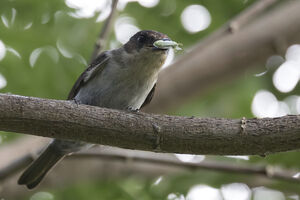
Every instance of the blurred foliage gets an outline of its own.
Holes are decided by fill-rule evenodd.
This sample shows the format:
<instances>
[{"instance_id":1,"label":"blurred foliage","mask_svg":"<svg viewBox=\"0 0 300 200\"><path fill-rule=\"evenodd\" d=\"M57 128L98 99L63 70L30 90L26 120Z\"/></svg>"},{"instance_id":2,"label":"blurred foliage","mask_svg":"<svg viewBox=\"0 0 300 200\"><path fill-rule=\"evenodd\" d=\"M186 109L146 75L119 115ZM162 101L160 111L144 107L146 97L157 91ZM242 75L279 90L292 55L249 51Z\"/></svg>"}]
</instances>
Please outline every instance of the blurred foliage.
<instances>
[{"instance_id":1,"label":"blurred foliage","mask_svg":"<svg viewBox=\"0 0 300 200\"><path fill-rule=\"evenodd\" d=\"M74 18L67 14L74 9L68 8L63 0L42 1L28 0L24 1L18 0L0 0L0 15L6 17L10 23L12 15L12 9L16 9L16 17L14 22L7 27L0 21L0 38L6 46L16 50L20 53L21 59L9 51L0 64L0 73L7 79L7 86L0 90L0 92L56 99L65 99L73 83L86 66L84 60L89 61L95 41L101 29L102 23L95 23L96 17L88 18ZM194 172L189 172L182 174L165 176L159 186L153 186L154 180L143 177L129 177L116 180L100 180L96 182L84 182L50 191L56 199L116 199L166 199L169 193L178 193L186 195L190 187L196 184L207 184L218 188L223 184L234 182L246 182L250 187L267 186L291 194L299 193L298 185L277 181L263 181L259 178L251 176L217 172L200 171ZM125 15L133 17L140 29L153 29L167 34L174 40L183 43L185 48L191 46L216 29L254 2L253 0L228 0L224 1L216 0L161 0L159 4L152 8L145 8L135 2L128 3L124 10L119 12L119 15ZM254 77L258 70L249 71L233 81L228 81L218 87L211 89L199 98L195 97L179 108L171 113L179 115L224 117L239 118L243 116L252 118L251 107L251 102L256 91L265 88L275 91L271 79L271 74L261 77ZM212 17L212 22L209 28L196 34L191 34L185 31L180 21L180 15L184 8L192 4L200 4L205 6L209 11ZM292 152L273 155L262 158L257 156L251 157L250 161L242 161L246 163L256 163L273 164L286 167L300 168L300 152ZM60 52L58 61L45 52L41 53L33 67L30 64L29 58L33 51L39 48L48 48L57 49L58 44L62 44L72 54L71 58L65 57ZM239 163L239 160L215 156L208 159ZM13 134L0 133L0 137L6 142L19 135ZM115 35L111 34L110 40L115 42ZM33 23L29 29L23 28ZM280 98L285 98L276 91ZM41 22L49 17L46 23ZM264 66L257 66L261 70Z\"/></svg>"}]
</instances>

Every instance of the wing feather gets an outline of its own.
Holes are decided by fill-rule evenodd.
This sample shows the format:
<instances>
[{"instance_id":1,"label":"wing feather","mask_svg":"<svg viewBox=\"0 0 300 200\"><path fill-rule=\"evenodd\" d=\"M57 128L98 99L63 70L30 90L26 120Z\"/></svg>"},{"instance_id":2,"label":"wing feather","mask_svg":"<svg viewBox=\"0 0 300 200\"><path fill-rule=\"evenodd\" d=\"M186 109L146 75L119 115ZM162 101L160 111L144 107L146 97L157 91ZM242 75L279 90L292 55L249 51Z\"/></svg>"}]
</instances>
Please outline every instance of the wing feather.
<instances>
[{"instance_id":1,"label":"wing feather","mask_svg":"<svg viewBox=\"0 0 300 200\"><path fill-rule=\"evenodd\" d=\"M70 100L74 98L77 94L80 88L93 78L98 74L102 72L106 65L109 59L109 57L107 54L107 52L104 52L100 54L96 59L79 77L73 86L68 96L67 100Z\"/></svg>"},{"instance_id":2,"label":"wing feather","mask_svg":"<svg viewBox=\"0 0 300 200\"><path fill-rule=\"evenodd\" d=\"M142 108L151 102L152 99L154 95L156 84L156 82L153 87L147 96L144 102L141 107Z\"/></svg>"}]
</instances>

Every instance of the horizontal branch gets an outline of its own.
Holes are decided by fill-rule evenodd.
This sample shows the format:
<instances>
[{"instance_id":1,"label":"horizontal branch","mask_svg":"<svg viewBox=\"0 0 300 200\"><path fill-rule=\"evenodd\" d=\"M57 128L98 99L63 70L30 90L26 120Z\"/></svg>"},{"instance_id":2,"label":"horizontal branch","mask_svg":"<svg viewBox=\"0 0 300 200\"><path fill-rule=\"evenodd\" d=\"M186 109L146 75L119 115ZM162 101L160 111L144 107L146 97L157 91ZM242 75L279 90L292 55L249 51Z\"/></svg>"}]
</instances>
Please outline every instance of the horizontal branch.
<instances>
[{"instance_id":1,"label":"horizontal branch","mask_svg":"<svg viewBox=\"0 0 300 200\"><path fill-rule=\"evenodd\" d=\"M51 100L3 94L0 94L0 130L5 131L15 132L62 139L78 140L93 143L125 148L159 152L180 153L226 155L263 155L271 153L300 149L300 116L287 116L278 118L248 119L240 119L200 118L157 115L142 113L134 113L83 105L78 105L69 101Z\"/></svg>"},{"instance_id":2,"label":"horizontal branch","mask_svg":"<svg viewBox=\"0 0 300 200\"><path fill-rule=\"evenodd\" d=\"M150 105L144 110L148 112L162 113L183 103L188 99L196 95L201 95L210 88L214 87L224 80L231 80L246 71L250 68L260 63L262 67L269 56L276 54L284 54L288 46L300 42L300 1L291 0L293 1L284 1L266 14L254 20L246 26L232 34L224 27L209 36L198 44L189 52L188 52L167 68L160 73L154 97ZM236 23L234 18L232 23Z\"/></svg>"},{"instance_id":3,"label":"horizontal branch","mask_svg":"<svg viewBox=\"0 0 300 200\"><path fill-rule=\"evenodd\" d=\"M127 155L123 153L104 153L98 150L99 151L94 150L90 152L80 152L71 156L67 157L73 159L81 158L86 159L88 158L93 159L98 159L111 161L132 162L137 162L153 164L158 165L164 165L170 167L176 167L183 168L189 170L205 170L223 172L252 175L258 175L266 177L266 178L280 180L295 183L300 183L300 178L294 178L292 174L296 174L296 171L292 171L285 169L269 166L264 166L252 165L248 166L240 164L233 163L205 161L197 163L187 162L183 162L173 158L171 155L167 158L157 155L155 157L150 155ZM13 162L6 167L2 169L0 167L0 181L1 181L13 175L21 169L22 169L29 164L34 160L34 156L30 153L28 153Z\"/></svg>"},{"instance_id":4,"label":"horizontal branch","mask_svg":"<svg viewBox=\"0 0 300 200\"><path fill-rule=\"evenodd\" d=\"M169 158L168 159L164 158L160 158L160 156L154 156L156 157L144 155L141 156L137 155L128 155L112 153L104 153L98 152L94 153L90 152L80 153L74 154L67 158L90 158L107 160L120 161L140 162L159 165L165 165L171 167L177 167L186 169L191 170L206 170L213 171L234 173L238 174L257 175L263 176L270 179L274 179L294 183L300 183L300 178L295 178L292 176L298 172L285 169L275 167L271 166L246 165L233 163L220 162L212 161L205 161L197 163L188 162L184 162L176 160Z\"/></svg>"}]
</instances>

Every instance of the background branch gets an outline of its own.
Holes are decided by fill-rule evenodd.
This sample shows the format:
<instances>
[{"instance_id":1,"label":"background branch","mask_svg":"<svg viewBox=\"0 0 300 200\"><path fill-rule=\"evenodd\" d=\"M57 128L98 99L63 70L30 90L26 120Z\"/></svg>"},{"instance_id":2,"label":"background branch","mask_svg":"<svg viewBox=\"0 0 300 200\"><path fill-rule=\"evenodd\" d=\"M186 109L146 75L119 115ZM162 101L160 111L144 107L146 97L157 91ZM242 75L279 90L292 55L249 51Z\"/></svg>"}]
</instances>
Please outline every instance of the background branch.
<instances>
[{"instance_id":1,"label":"background branch","mask_svg":"<svg viewBox=\"0 0 300 200\"><path fill-rule=\"evenodd\" d=\"M164 176L173 175L192 170L208 170L208 171L235 175L242 174L250 175L242 179L252 186L254 179L260 184L274 184L278 180L285 181L285 183L290 183L299 184L299 179L291 177L299 170L290 170L281 168L271 165L266 166L258 165L248 165L235 160L217 162L210 160L214 158L207 157L200 163L188 163L179 161L173 154L165 154L131 150L127 150L105 146L100 146L81 153L72 155L63 160L46 178L40 188L54 188L66 186L71 183L76 184L77 182L99 180L105 180L105 178L113 179L115 177L122 177L141 176L155 179L159 176ZM10 143L0 146L0 175L3 169L9 169L10 172L15 171L4 177L0 177L0 183L2 191L0 189L0 196L6 199L14 199L23 195L29 195L27 190L23 187L17 185L16 183L19 176L19 170L14 170L16 160L23 160L25 166L27 161L21 158L29 156L31 160L35 157L35 153L48 141L44 138L31 136L26 136ZM86 168L88 165L88 170L81 170Z\"/></svg>"},{"instance_id":2,"label":"background branch","mask_svg":"<svg viewBox=\"0 0 300 200\"><path fill-rule=\"evenodd\" d=\"M98 38L95 44L94 50L91 57L90 64L103 50L103 48L105 48L107 42L108 36L111 30L111 28L115 14L116 14L116 9L118 2L118 0L112 0L111 10L110 14L106 20L102 28Z\"/></svg>"},{"instance_id":3,"label":"background branch","mask_svg":"<svg viewBox=\"0 0 300 200\"><path fill-rule=\"evenodd\" d=\"M202 42L192 50L184 55L173 64L160 73L155 96L150 104L144 111L151 112L162 113L184 102L189 98L200 94L222 82L237 76L244 72L249 68L265 62L269 56L284 52L289 45L300 42L300 1L284 1L284 2L247 26L232 34L224 34L228 29L228 25L217 31L216 36L212 36ZM278 52L278 41L284 41L284 45L280 47L281 52ZM245 20L241 20L243 25ZM219 34L223 37L218 36Z\"/></svg>"},{"instance_id":4,"label":"background branch","mask_svg":"<svg viewBox=\"0 0 300 200\"><path fill-rule=\"evenodd\" d=\"M300 116L286 116L278 118L248 119L239 120L235 119L203 118L184 117L161 115L154 115L143 113L134 113L83 105L78 105L69 101L48 100L43 99L1 94L0 97L0 130L29 134L54 138L79 140L87 142L124 148L160 152L202 154L227 155L263 155L276 152L294 150L300 148Z\"/></svg>"},{"instance_id":5,"label":"background branch","mask_svg":"<svg viewBox=\"0 0 300 200\"><path fill-rule=\"evenodd\" d=\"M165 165L169 167L176 167L183 168L189 170L204 170L224 172L252 175L258 175L263 176L267 178L286 181L289 182L300 183L300 178L295 178L292 176L298 172L292 171L276 167L269 166L265 166L236 164L223 162L208 161L198 162L200 163L184 162L180 161L172 155L166 155L158 154L154 155L148 154L144 152L139 152L132 154L132 152L124 150L115 151L111 152L105 152L101 151L101 148L94 148L84 152L77 153L67 157L67 158L72 159L85 159L87 158L92 159L96 159L112 161L131 162L139 162L158 165ZM28 153L14 161L5 167L0 168L0 181L5 179L13 175L18 172L33 161L35 157L30 153Z\"/></svg>"}]
</instances>

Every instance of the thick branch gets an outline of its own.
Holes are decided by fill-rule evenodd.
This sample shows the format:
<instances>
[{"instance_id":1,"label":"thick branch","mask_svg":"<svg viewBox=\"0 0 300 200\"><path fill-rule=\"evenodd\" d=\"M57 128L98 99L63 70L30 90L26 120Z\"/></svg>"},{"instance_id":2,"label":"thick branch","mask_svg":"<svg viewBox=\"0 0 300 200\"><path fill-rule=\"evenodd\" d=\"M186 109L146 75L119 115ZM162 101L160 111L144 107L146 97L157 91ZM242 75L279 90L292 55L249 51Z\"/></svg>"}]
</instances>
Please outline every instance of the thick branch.
<instances>
[{"instance_id":1,"label":"thick branch","mask_svg":"<svg viewBox=\"0 0 300 200\"><path fill-rule=\"evenodd\" d=\"M300 148L300 116L287 116L278 118L248 119L244 119L240 120L236 119L200 118L184 117L160 115L154 115L142 113L133 113L96 107L84 105L78 105L74 103L66 101L50 100L2 94L0 97L0 130L64 139L70 139L124 148L160 152L223 155L261 155L283 151L295 150Z\"/></svg>"},{"instance_id":2,"label":"thick branch","mask_svg":"<svg viewBox=\"0 0 300 200\"><path fill-rule=\"evenodd\" d=\"M225 34L224 37L212 36L183 56L175 63L161 72L157 86L155 96L151 103L146 109L146 111L161 113L183 102L189 97L197 95L211 87L215 86L222 81L237 76L242 72L246 71L248 68L258 64L264 63L268 57L277 53L283 53L289 45L300 42L300 1L285 1L279 6L253 22L247 26L233 34ZM213 38L218 37L218 39Z\"/></svg>"}]
</instances>

